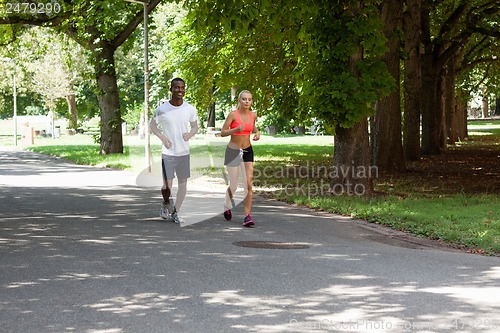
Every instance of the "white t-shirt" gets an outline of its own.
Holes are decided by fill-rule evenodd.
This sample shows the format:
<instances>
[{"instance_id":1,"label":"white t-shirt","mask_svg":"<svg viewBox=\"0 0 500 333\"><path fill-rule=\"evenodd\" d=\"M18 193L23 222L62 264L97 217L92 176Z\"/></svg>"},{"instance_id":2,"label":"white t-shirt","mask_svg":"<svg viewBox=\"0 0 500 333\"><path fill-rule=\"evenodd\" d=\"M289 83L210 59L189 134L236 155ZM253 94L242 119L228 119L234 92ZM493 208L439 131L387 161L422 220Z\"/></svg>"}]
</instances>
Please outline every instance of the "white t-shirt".
<instances>
[{"instance_id":1,"label":"white t-shirt","mask_svg":"<svg viewBox=\"0 0 500 333\"><path fill-rule=\"evenodd\" d=\"M174 106L168 101L159 106L155 111L153 118L154 119L164 135L172 142L172 146L169 150L162 144L162 154L173 156L181 156L189 154L189 143L183 139L182 134L190 132L190 122L197 121L197 113L195 108L184 100L182 106Z\"/></svg>"}]
</instances>

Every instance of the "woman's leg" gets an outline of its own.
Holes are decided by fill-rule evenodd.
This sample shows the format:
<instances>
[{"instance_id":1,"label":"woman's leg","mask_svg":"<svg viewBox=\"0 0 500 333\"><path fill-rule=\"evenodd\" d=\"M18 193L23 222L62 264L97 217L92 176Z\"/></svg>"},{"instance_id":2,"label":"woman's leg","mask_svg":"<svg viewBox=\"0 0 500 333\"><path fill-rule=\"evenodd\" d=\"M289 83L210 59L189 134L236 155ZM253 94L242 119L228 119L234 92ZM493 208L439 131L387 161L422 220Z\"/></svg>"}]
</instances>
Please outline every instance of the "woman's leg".
<instances>
[{"instance_id":1,"label":"woman's leg","mask_svg":"<svg viewBox=\"0 0 500 333\"><path fill-rule=\"evenodd\" d=\"M244 205L244 215L246 216L250 214L251 213L252 203L252 185L254 169L254 163L252 162L244 162L245 175L244 178L244 184L246 184L245 192Z\"/></svg>"},{"instance_id":2,"label":"woman's leg","mask_svg":"<svg viewBox=\"0 0 500 333\"><path fill-rule=\"evenodd\" d=\"M230 209L234 208L232 204L233 200L232 200L235 192L236 192L238 186L239 170L239 166L226 166L226 168L228 176L229 185L226 191L225 200L225 207L226 209Z\"/></svg>"}]
</instances>

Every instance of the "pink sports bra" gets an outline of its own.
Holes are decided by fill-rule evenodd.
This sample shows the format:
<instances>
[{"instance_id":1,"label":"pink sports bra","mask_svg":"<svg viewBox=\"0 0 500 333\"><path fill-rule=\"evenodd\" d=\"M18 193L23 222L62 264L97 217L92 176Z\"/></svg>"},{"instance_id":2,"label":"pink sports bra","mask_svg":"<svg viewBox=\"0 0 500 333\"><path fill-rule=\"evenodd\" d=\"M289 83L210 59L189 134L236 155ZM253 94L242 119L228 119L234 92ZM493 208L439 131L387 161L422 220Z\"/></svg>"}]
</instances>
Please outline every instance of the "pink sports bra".
<instances>
[{"instance_id":1,"label":"pink sports bra","mask_svg":"<svg viewBox=\"0 0 500 333\"><path fill-rule=\"evenodd\" d=\"M233 135L241 135L239 136L247 135L251 135L249 134L253 131L254 125L254 117L252 112L250 110L250 122L246 123L242 121L240 115L239 110L235 109L235 118L231 124L230 125L230 129L236 128L242 124L245 126L243 131L233 133Z\"/></svg>"}]
</instances>

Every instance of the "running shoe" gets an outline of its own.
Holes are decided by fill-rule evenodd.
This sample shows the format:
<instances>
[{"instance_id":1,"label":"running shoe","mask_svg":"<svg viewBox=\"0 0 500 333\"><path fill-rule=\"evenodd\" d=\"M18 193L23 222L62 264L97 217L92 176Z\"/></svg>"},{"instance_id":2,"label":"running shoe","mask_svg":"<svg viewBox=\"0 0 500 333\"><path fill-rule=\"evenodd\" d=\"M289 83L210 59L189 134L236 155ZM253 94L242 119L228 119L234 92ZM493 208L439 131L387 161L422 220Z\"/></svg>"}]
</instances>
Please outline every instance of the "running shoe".
<instances>
[{"instance_id":1,"label":"running shoe","mask_svg":"<svg viewBox=\"0 0 500 333\"><path fill-rule=\"evenodd\" d=\"M172 214L171 215L172 218L174 222L178 224L186 222L179 216L179 215L175 208L174 209L174 210Z\"/></svg>"},{"instance_id":2,"label":"running shoe","mask_svg":"<svg viewBox=\"0 0 500 333\"><path fill-rule=\"evenodd\" d=\"M170 205L168 205L163 202L159 212L159 216L163 219L165 219L165 220L170 218L170 215L168 207Z\"/></svg>"},{"instance_id":3,"label":"running shoe","mask_svg":"<svg viewBox=\"0 0 500 333\"><path fill-rule=\"evenodd\" d=\"M173 200L174 199L170 198L168 204L166 204L166 208L169 215L171 216L173 213L175 209L174 207Z\"/></svg>"},{"instance_id":4,"label":"running shoe","mask_svg":"<svg viewBox=\"0 0 500 333\"><path fill-rule=\"evenodd\" d=\"M232 213L230 209L225 209L223 214L225 219L228 221L230 221L232 218Z\"/></svg>"},{"instance_id":5,"label":"running shoe","mask_svg":"<svg viewBox=\"0 0 500 333\"><path fill-rule=\"evenodd\" d=\"M244 218L243 225L243 226L248 227L250 227L254 226L254 223L250 214L249 214Z\"/></svg>"}]
</instances>

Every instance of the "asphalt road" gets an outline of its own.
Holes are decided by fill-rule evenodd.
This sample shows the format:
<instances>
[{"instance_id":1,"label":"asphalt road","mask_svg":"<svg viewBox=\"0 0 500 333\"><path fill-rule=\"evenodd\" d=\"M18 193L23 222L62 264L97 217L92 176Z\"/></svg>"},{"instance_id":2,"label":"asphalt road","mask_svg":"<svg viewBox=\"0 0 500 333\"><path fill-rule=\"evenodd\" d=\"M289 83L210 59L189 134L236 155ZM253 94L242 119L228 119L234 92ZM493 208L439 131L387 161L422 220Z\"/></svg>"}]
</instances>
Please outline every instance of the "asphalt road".
<instances>
[{"instance_id":1,"label":"asphalt road","mask_svg":"<svg viewBox=\"0 0 500 333\"><path fill-rule=\"evenodd\" d=\"M157 215L160 201L159 189L140 185L140 176L124 172L73 165L60 160L26 152L0 150L0 332L11 332L269 332L500 332L500 258L475 255L435 246L368 223L259 198L255 198L253 214L257 228L241 228L242 206L235 208L236 222L223 221L221 214L223 187L197 180L190 184L182 215L188 223L183 226L161 220Z\"/></svg>"}]
</instances>

